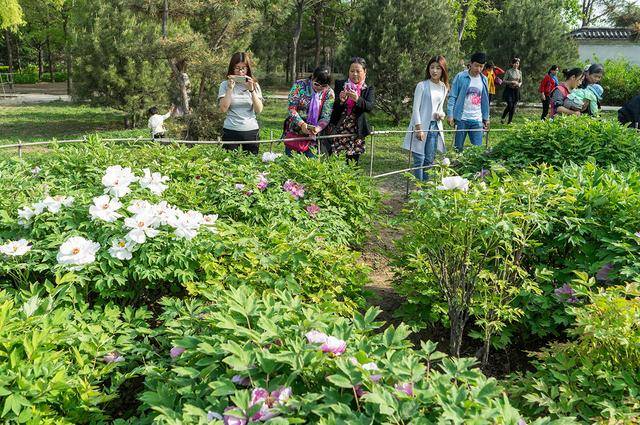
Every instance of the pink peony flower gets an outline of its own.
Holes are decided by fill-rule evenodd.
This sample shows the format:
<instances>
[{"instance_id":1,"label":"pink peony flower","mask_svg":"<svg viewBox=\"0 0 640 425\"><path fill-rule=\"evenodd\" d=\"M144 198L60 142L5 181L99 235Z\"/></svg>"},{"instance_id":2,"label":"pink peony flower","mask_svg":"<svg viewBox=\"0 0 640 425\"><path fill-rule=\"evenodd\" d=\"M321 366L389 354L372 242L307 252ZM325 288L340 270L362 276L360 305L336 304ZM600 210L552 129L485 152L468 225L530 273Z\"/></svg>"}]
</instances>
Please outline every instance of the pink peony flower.
<instances>
[{"instance_id":1,"label":"pink peony flower","mask_svg":"<svg viewBox=\"0 0 640 425\"><path fill-rule=\"evenodd\" d=\"M261 405L259 411L251 417L251 421L265 421L274 417L277 416L278 413L275 407L284 405L288 401L292 394L291 387L281 387L270 393L265 389L261 388L257 388L252 391L250 406L252 407L257 405Z\"/></svg>"},{"instance_id":2,"label":"pink peony flower","mask_svg":"<svg viewBox=\"0 0 640 425\"><path fill-rule=\"evenodd\" d=\"M109 353L103 357L103 361L106 363L116 363L123 362L125 361L124 357L120 355L117 351L116 351Z\"/></svg>"},{"instance_id":3,"label":"pink peony flower","mask_svg":"<svg viewBox=\"0 0 640 425\"><path fill-rule=\"evenodd\" d=\"M324 343L327 341L328 337L327 335L321 332L314 330L312 330L305 335L309 343Z\"/></svg>"},{"instance_id":4,"label":"pink peony flower","mask_svg":"<svg viewBox=\"0 0 640 425\"><path fill-rule=\"evenodd\" d=\"M171 358L175 358L174 359L180 356L186 349L181 347L173 347L170 351L169 353Z\"/></svg>"},{"instance_id":5,"label":"pink peony flower","mask_svg":"<svg viewBox=\"0 0 640 425\"><path fill-rule=\"evenodd\" d=\"M399 391L402 392L411 397L413 397L414 393L413 383L402 383L400 384L395 384L394 388Z\"/></svg>"},{"instance_id":6,"label":"pink peony flower","mask_svg":"<svg viewBox=\"0 0 640 425\"><path fill-rule=\"evenodd\" d=\"M296 200L301 198L304 197L305 192L304 190L304 186L291 180L287 180L282 186L283 190L289 192Z\"/></svg>"},{"instance_id":7,"label":"pink peony flower","mask_svg":"<svg viewBox=\"0 0 640 425\"><path fill-rule=\"evenodd\" d=\"M311 204L306 207L307 214L308 213L311 217L315 217L320 211L320 207L318 205L314 204Z\"/></svg>"},{"instance_id":8,"label":"pink peony flower","mask_svg":"<svg viewBox=\"0 0 640 425\"><path fill-rule=\"evenodd\" d=\"M239 413L235 413L241 410L234 406L230 406L225 409L223 417L224 425L246 425L248 421L245 416L239 416Z\"/></svg>"},{"instance_id":9,"label":"pink peony flower","mask_svg":"<svg viewBox=\"0 0 640 425\"><path fill-rule=\"evenodd\" d=\"M268 180L265 173L260 173L258 176L258 180L257 187L260 191L264 191L267 188L268 184Z\"/></svg>"},{"instance_id":10,"label":"pink peony flower","mask_svg":"<svg viewBox=\"0 0 640 425\"><path fill-rule=\"evenodd\" d=\"M242 377L239 375L234 375L231 379L232 382L238 385L245 386L249 386L251 382L249 378L250 377Z\"/></svg>"},{"instance_id":11,"label":"pink peony flower","mask_svg":"<svg viewBox=\"0 0 640 425\"><path fill-rule=\"evenodd\" d=\"M320 348L324 353L330 353L337 356L343 354L346 349L346 341L336 338L330 335Z\"/></svg>"}]
</instances>

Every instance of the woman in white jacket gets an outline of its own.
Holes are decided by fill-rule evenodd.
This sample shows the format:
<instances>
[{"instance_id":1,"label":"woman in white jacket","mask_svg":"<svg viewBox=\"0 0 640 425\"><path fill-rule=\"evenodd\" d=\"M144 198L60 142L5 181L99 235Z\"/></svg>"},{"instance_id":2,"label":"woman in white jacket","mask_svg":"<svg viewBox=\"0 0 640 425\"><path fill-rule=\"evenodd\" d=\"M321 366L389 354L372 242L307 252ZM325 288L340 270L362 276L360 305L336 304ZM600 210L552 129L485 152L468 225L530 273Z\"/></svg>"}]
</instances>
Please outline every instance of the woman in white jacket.
<instances>
[{"instance_id":1,"label":"woman in white jacket","mask_svg":"<svg viewBox=\"0 0 640 425\"><path fill-rule=\"evenodd\" d=\"M448 90L448 75L444 56L439 55L431 58L427 66L427 75L425 80L418 83L414 92L412 118L403 144L403 148L411 151L414 159L414 168L430 166L434 163L436 149L441 152L445 151L443 127L442 121L445 117L444 109L445 101ZM417 180L428 180L428 174L427 169L421 168L414 171Z\"/></svg>"}]
</instances>

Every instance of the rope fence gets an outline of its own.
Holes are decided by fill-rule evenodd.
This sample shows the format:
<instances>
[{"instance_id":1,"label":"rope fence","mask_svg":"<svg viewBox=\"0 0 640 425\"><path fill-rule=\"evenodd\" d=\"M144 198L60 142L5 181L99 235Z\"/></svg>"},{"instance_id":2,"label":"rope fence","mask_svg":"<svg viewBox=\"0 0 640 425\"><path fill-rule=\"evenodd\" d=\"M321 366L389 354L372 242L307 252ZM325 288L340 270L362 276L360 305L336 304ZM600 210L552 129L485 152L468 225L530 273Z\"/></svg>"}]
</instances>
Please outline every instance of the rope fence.
<instances>
[{"instance_id":1,"label":"rope fence","mask_svg":"<svg viewBox=\"0 0 640 425\"><path fill-rule=\"evenodd\" d=\"M103 142L126 143L152 143L188 145L216 145L257 144L270 144L270 151L274 150L272 145L286 141L308 141L310 137L288 138L274 138L272 129L269 139L258 140L249 142L245 140L239 141L223 141L219 138L215 140L185 140L165 138L138 137L134 138L100 138ZM370 146L369 177L373 179L380 179L396 175L432 168L435 165L430 165L418 167L411 167L412 145L414 139L412 136L410 147L408 151L408 163L410 167L374 175L376 136L403 134L428 133L429 130L373 130L370 134ZM87 142L87 137L80 139L56 140L0 145L0 149L10 149L17 148L19 157L22 157L23 149L38 146L45 146L55 144L64 144L83 143ZM494 132L509 132L515 130L506 128L492 129L466 129L462 130L457 128L438 130L438 132L451 133L455 138L455 133L462 132L484 132L485 148L489 148L489 133ZM340 134L338 135L331 135L317 136L311 140L316 141L355 136L355 134ZM406 192L408 196L410 179L407 177L407 187Z\"/></svg>"}]
</instances>

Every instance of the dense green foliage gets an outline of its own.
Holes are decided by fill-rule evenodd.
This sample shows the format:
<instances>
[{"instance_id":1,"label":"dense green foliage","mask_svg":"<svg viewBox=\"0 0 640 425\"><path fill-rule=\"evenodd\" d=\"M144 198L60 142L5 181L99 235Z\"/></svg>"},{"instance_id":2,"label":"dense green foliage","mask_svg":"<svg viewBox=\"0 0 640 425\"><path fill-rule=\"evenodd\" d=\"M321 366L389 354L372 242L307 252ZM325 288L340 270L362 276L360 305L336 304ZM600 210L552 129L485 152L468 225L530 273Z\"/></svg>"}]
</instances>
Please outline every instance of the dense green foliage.
<instances>
[{"instance_id":1,"label":"dense green foliage","mask_svg":"<svg viewBox=\"0 0 640 425\"><path fill-rule=\"evenodd\" d=\"M640 92L640 66L632 64L627 60L608 60L604 62L605 71L604 76L600 84L604 87L604 94L603 103L609 105L622 105L633 97L637 96Z\"/></svg>"},{"instance_id":2,"label":"dense green foliage","mask_svg":"<svg viewBox=\"0 0 640 425\"><path fill-rule=\"evenodd\" d=\"M475 173L483 169L506 167L511 170L517 170L530 165L546 164L560 166L569 163L581 164L592 162L603 167L614 166L620 169L629 169L640 165L640 137L636 131L620 126L616 121L604 120L595 120L588 117L563 116L550 121L532 121L516 128L487 151L481 148L467 149L460 159L461 165L460 171L464 173Z\"/></svg>"}]
</instances>

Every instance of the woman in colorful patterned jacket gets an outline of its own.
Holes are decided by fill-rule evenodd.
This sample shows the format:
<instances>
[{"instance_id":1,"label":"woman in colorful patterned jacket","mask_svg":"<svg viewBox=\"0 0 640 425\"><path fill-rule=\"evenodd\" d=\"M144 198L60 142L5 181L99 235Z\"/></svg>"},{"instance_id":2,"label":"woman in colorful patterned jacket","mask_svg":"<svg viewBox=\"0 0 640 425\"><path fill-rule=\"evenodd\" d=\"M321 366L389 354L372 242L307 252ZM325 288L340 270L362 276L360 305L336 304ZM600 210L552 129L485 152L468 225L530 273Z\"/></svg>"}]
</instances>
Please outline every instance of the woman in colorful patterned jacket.
<instances>
[{"instance_id":1,"label":"woman in colorful patterned jacket","mask_svg":"<svg viewBox=\"0 0 640 425\"><path fill-rule=\"evenodd\" d=\"M315 157L314 153L309 148L316 145L316 137L329 123L334 103L334 91L330 88L331 78L331 73L328 67L320 65L309 78L296 81L291 88L288 98L288 115L284 125L285 153L290 156L294 151L303 154L308 157Z\"/></svg>"}]
</instances>

